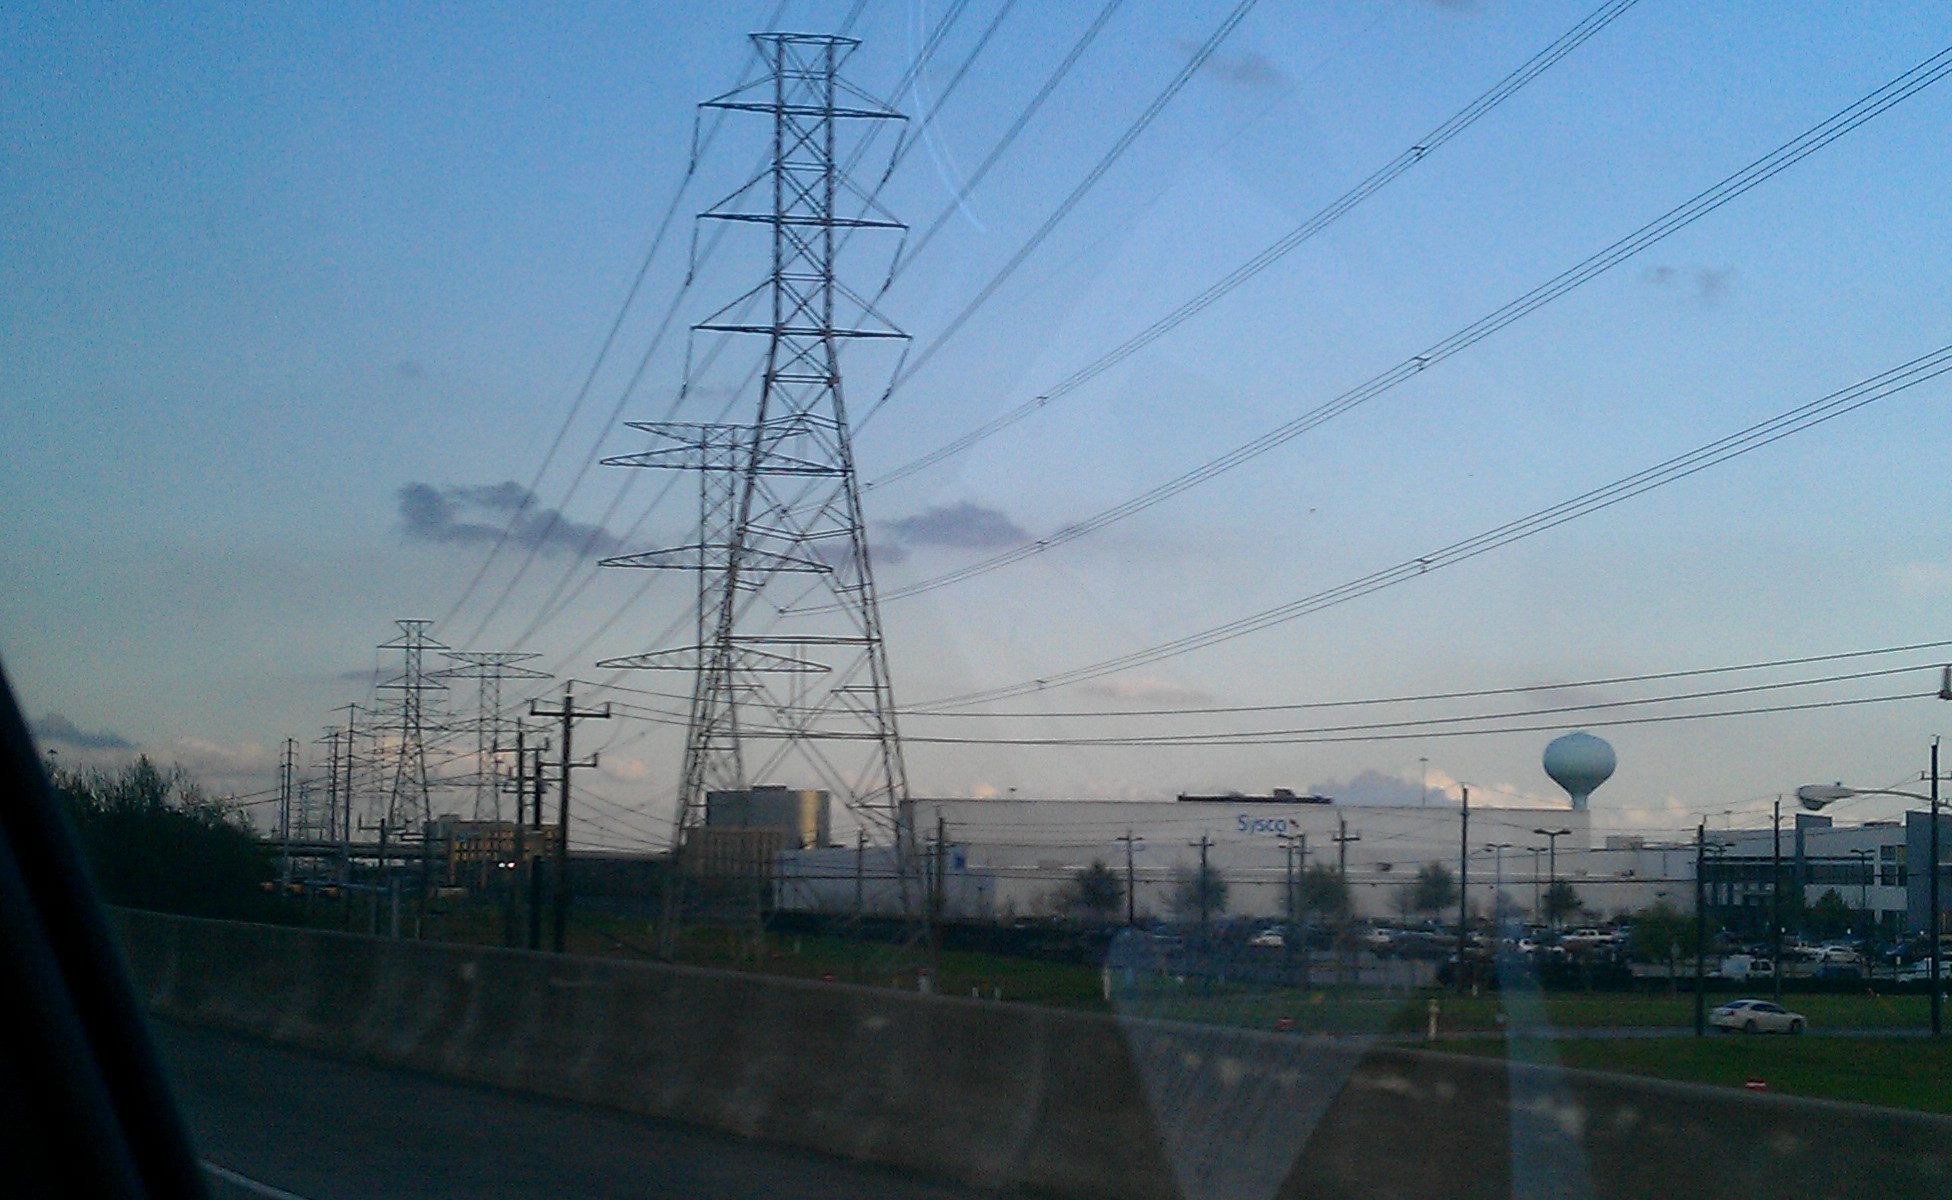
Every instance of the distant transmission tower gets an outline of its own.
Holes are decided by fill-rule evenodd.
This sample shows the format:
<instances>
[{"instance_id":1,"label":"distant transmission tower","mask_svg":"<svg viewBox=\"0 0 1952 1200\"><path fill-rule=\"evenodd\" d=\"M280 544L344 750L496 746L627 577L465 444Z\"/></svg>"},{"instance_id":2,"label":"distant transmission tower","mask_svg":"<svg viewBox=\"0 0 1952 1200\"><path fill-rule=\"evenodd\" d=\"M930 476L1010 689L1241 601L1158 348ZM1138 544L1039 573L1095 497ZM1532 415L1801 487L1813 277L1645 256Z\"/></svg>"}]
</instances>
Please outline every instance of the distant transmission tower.
<instances>
[{"instance_id":1,"label":"distant transmission tower","mask_svg":"<svg viewBox=\"0 0 1952 1200\"><path fill-rule=\"evenodd\" d=\"M548 673L519 665L542 656L532 653L449 651L444 656L458 665L440 671L437 677L445 679L474 678L477 682L478 716L470 723L476 733L473 820L500 820L502 790L498 762L499 752L507 747L504 735L514 727L503 712L502 683L505 679L548 679Z\"/></svg>"},{"instance_id":2,"label":"distant transmission tower","mask_svg":"<svg viewBox=\"0 0 1952 1200\"><path fill-rule=\"evenodd\" d=\"M390 788L385 792L384 823L394 837L406 832L420 837L432 819L431 784L427 762L426 733L440 727L437 709L430 714L428 696L448 689L427 671L426 654L448 649L428 636L429 620L396 619L401 635L378 648L401 652L402 673L379 686L381 691L391 693L377 719L390 727L393 738Z\"/></svg>"},{"instance_id":3,"label":"distant transmission tower","mask_svg":"<svg viewBox=\"0 0 1952 1200\"><path fill-rule=\"evenodd\" d=\"M764 338L764 374L749 421L735 424L630 423L653 438L651 450L604 460L611 465L689 469L700 472L701 532L694 544L607 559L604 565L697 571L697 623L695 644L604 661L602 667L682 670L694 673L677 821L678 847L701 821L706 792L769 783L825 788L880 840L906 849L913 838L899 827L907 786L842 387L840 348L851 340L905 337L835 275L839 237L859 230L904 229L845 174L840 155L862 144L871 124L904 118L840 79L837 70L859 42L831 36L766 33L752 36L770 70L766 77L703 104L709 108L770 115L772 152L768 166L700 217L763 226L770 232L771 273L693 329ZM735 314L756 297L771 301L766 323L748 323ZM781 618L782 609L820 608L821 615Z\"/></svg>"}]
</instances>

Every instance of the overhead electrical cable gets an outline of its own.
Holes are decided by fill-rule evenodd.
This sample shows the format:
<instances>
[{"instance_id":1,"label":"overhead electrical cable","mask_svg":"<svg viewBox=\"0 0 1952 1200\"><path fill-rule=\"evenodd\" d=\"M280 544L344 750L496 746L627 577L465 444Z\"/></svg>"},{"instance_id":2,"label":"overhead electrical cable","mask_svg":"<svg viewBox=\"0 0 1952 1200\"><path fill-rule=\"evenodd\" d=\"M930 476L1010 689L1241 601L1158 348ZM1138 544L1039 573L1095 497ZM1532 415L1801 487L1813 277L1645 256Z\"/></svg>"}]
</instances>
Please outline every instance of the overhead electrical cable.
<instances>
[{"instance_id":1,"label":"overhead electrical cable","mask_svg":"<svg viewBox=\"0 0 1952 1200\"><path fill-rule=\"evenodd\" d=\"M696 175L697 166L723 124L726 113L717 112L701 140L699 116L694 116L690 152L685 170L651 236L649 244L616 315L607 330L594 359L530 481L527 494L532 501L544 477L590 393L596 379L610 353L658 255L685 194ZM467 603L506 544L515 522L506 523L465 589L436 627L446 626ZM786 0L778 1L767 24L776 24L786 6Z\"/></svg>"},{"instance_id":2,"label":"overhead electrical cable","mask_svg":"<svg viewBox=\"0 0 1952 1200\"><path fill-rule=\"evenodd\" d=\"M1047 535L950 572L880 593L883 603L923 594L998 570L1089 535L1212 480L1381 395L1516 322L1685 227L1952 73L1952 47L1948 47L1842 110L1673 209L1483 317L1384 372L1252 440L1117 505ZM825 611L820 606L796 611Z\"/></svg>"},{"instance_id":3,"label":"overhead electrical cable","mask_svg":"<svg viewBox=\"0 0 1952 1200\"><path fill-rule=\"evenodd\" d=\"M1914 360L1648 468L1420 556L1272 608L1137 651L1021 683L967 693L911 706L920 709L964 707L1074 684L1202 649L1353 600L1468 560L1667 485L1943 375L1952 368L1952 345L1946 345Z\"/></svg>"},{"instance_id":4,"label":"overhead electrical cable","mask_svg":"<svg viewBox=\"0 0 1952 1200\"><path fill-rule=\"evenodd\" d=\"M900 709L900 715L915 717L995 719L1048 719L1226 715L1402 705L1569 690L1580 690L1728 674L1746 673L1952 648L1952 638L1857 650L1763 660L1717 666L1679 669L1573 680L1425 693L1357 697L1333 700L1247 705L1181 707L1177 708L1010 711L989 711ZM682 702L690 698L684 695L613 684L591 683L596 688Z\"/></svg>"},{"instance_id":5,"label":"overhead electrical cable","mask_svg":"<svg viewBox=\"0 0 1952 1200\"><path fill-rule=\"evenodd\" d=\"M855 433L863 430L909 378L922 369L963 326L1016 272L1146 130L1249 13L1260 0L1240 0L1167 85L1137 117L1040 226L928 344L891 377L883 393L854 424Z\"/></svg>"},{"instance_id":6,"label":"overhead electrical cable","mask_svg":"<svg viewBox=\"0 0 1952 1200\"><path fill-rule=\"evenodd\" d=\"M1044 391L985 424L864 484L869 489L899 481L958 455L1078 389L1161 338L1268 268L1406 173L1492 111L1631 8L1638 0L1615 0L1599 9L1370 175L1265 248L1174 309Z\"/></svg>"},{"instance_id":7,"label":"overhead electrical cable","mask_svg":"<svg viewBox=\"0 0 1952 1200\"><path fill-rule=\"evenodd\" d=\"M576 495L600 457L603 443L617 424L668 333L700 267L713 256L728 230L723 225L712 231L702 256L696 251L695 236L691 263L676 295L662 317L652 337L558 504L552 509L543 527L531 540L527 552L467 641L477 641L515 592L555 530L569 501ZM943 14L895 86L895 99L908 92L970 2L959 0ZM579 560L586 559L637 480L631 475L618 489L601 518L593 524L544 607L551 603L576 571ZM662 419L670 419L687 396L689 387L689 355L687 351L687 386L680 389ZM765 170L770 156L764 154L752 173L756 176ZM854 149L855 160L864 154L869 143L865 141ZM725 110L716 111L713 134L726 115ZM737 303L751 304L760 297L756 291ZM874 207L873 195L863 197L864 207ZM682 193L673 197L673 209L666 215L667 224ZM699 153L694 151L690 170L695 171ZM879 125L868 137L879 135Z\"/></svg>"}]
</instances>

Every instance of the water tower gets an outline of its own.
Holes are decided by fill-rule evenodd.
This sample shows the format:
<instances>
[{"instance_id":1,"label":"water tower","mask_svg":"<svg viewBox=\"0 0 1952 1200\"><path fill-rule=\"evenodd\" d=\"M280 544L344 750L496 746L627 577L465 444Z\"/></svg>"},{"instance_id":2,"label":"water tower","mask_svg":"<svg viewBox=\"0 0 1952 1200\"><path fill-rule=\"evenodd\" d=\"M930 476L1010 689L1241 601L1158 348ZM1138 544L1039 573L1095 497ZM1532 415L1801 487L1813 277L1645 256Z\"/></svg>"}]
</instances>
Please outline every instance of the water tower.
<instances>
[{"instance_id":1,"label":"water tower","mask_svg":"<svg viewBox=\"0 0 1952 1200\"><path fill-rule=\"evenodd\" d=\"M1542 761L1545 772L1569 794L1572 810L1585 811L1591 793L1611 776L1617 764L1615 752L1609 742L1585 732L1575 732L1555 739L1544 750Z\"/></svg>"}]
</instances>

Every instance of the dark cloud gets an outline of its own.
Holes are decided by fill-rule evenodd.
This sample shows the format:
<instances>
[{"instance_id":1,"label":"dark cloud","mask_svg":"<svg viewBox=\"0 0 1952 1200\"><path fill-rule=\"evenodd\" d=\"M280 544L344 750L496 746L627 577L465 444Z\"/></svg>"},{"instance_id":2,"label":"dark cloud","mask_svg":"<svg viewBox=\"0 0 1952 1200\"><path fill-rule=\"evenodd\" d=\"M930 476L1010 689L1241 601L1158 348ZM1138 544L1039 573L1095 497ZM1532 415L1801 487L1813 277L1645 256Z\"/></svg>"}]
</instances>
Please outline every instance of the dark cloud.
<instances>
[{"instance_id":1,"label":"dark cloud","mask_svg":"<svg viewBox=\"0 0 1952 1200\"><path fill-rule=\"evenodd\" d=\"M85 731L77 727L69 718L57 713L47 713L32 724L32 732L42 741L83 749L96 750L126 750L135 748L135 744L121 735L109 730Z\"/></svg>"},{"instance_id":2,"label":"dark cloud","mask_svg":"<svg viewBox=\"0 0 1952 1200\"><path fill-rule=\"evenodd\" d=\"M618 537L600 526L570 520L555 509L539 506L532 493L514 481L485 485L437 485L415 482L403 486L398 491L399 511L403 529L408 539L440 544L491 545L505 536L510 545L547 553L576 554L610 554L621 548Z\"/></svg>"},{"instance_id":3,"label":"dark cloud","mask_svg":"<svg viewBox=\"0 0 1952 1200\"><path fill-rule=\"evenodd\" d=\"M1657 288L1688 287L1694 299L1704 304L1713 304L1724 298L1731 288L1735 273L1733 266L1714 267L1702 265L1679 267L1668 265L1654 265L1645 269L1641 276L1643 282Z\"/></svg>"},{"instance_id":4,"label":"dark cloud","mask_svg":"<svg viewBox=\"0 0 1952 1200\"><path fill-rule=\"evenodd\" d=\"M1208 74L1221 81L1247 90L1262 91L1278 90L1289 85L1290 77L1278 64L1258 50L1249 49L1231 55L1216 54L1208 59L1203 68ZM1198 49L1198 43L1183 38L1180 44L1183 51L1191 53Z\"/></svg>"},{"instance_id":5,"label":"dark cloud","mask_svg":"<svg viewBox=\"0 0 1952 1200\"><path fill-rule=\"evenodd\" d=\"M1030 541L1030 535L1000 510L966 501L948 505L935 505L915 515L886 522L884 527L902 547L935 546L963 549L995 549Z\"/></svg>"}]
</instances>

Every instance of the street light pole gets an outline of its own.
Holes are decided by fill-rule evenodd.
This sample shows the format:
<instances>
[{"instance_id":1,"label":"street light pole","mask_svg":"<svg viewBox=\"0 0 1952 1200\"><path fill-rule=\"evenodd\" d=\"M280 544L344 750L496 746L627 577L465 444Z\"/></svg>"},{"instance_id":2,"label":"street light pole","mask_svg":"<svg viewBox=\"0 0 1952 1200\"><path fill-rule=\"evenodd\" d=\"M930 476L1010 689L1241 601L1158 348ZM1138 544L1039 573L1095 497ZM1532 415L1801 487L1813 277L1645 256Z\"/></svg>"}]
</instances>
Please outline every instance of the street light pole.
<instances>
[{"instance_id":1,"label":"street light pole","mask_svg":"<svg viewBox=\"0 0 1952 1200\"><path fill-rule=\"evenodd\" d=\"M1941 957L1939 934L1940 930L1940 840L1939 739L1935 737L1930 748L1930 878L1928 887L1930 966L1930 1020L1932 1037L1940 1037L1942 1030ZM1952 687L1952 668L1948 668L1948 685Z\"/></svg>"}]
</instances>

